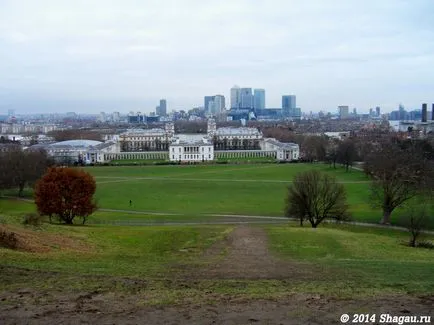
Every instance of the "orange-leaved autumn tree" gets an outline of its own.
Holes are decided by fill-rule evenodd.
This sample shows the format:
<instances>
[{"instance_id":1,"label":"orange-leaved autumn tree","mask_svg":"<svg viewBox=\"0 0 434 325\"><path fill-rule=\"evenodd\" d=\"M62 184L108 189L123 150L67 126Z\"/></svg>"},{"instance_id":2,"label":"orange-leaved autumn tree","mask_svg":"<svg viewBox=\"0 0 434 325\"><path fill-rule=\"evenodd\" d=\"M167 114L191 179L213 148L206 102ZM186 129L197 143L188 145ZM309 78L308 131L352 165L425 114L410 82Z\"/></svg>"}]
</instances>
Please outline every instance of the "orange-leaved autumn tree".
<instances>
[{"instance_id":1,"label":"orange-leaved autumn tree","mask_svg":"<svg viewBox=\"0 0 434 325\"><path fill-rule=\"evenodd\" d=\"M48 215L51 221L52 216L57 216L59 219L67 224L73 224L74 217L81 217L84 225L87 216L93 213L97 207L93 198L96 188L96 183L92 175L82 170L73 168L50 168L46 174L38 181L35 187L35 201L38 211L42 215Z\"/></svg>"}]
</instances>

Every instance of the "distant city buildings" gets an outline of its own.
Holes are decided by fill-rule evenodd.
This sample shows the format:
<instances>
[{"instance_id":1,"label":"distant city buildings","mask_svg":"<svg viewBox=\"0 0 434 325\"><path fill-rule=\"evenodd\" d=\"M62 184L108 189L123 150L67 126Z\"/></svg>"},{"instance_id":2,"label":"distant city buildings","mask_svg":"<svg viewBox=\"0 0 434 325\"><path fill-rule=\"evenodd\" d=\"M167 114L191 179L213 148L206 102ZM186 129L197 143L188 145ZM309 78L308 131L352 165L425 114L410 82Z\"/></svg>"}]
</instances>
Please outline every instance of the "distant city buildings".
<instances>
[{"instance_id":1,"label":"distant city buildings","mask_svg":"<svg viewBox=\"0 0 434 325\"><path fill-rule=\"evenodd\" d=\"M156 115L159 116L166 116L167 114L167 101L165 99L161 99L160 101L160 105L156 107Z\"/></svg>"},{"instance_id":2,"label":"distant city buildings","mask_svg":"<svg viewBox=\"0 0 434 325\"><path fill-rule=\"evenodd\" d=\"M225 110L226 108L225 97L222 95L217 95L213 96L205 96L204 99L204 103L205 113L209 116L214 116L222 114Z\"/></svg>"},{"instance_id":3,"label":"distant city buildings","mask_svg":"<svg viewBox=\"0 0 434 325\"><path fill-rule=\"evenodd\" d=\"M422 106L422 114L421 118L422 122L427 122L427 115L428 117L427 110L427 103L423 103Z\"/></svg>"},{"instance_id":4,"label":"distant city buildings","mask_svg":"<svg viewBox=\"0 0 434 325\"><path fill-rule=\"evenodd\" d=\"M283 95L282 98L282 116L286 118L300 118L301 116L301 109L297 108L296 105L296 96L294 95Z\"/></svg>"},{"instance_id":5,"label":"distant city buildings","mask_svg":"<svg viewBox=\"0 0 434 325\"><path fill-rule=\"evenodd\" d=\"M240 108L241 96L240 98L241 93L240 91L240 87L235 85L235 86L231 88L230 93L231 93L230 98L231 101L230 106L231 109L236 109Z\"/></svg>"},{"instance_id":6,"label":"distant city buildings","mask_svg":"<svg viewBox=\"0 0 434 325\"><path fill-rule=\"evenodd\" d=\"M339 116L340 119L348 119L349 117L349 106L338 106Z\"/></svg>"},{"instance_id":7,"label":"distant city buildings","mask_svg":"<svg viewBox=\"0 0 434 325\"><path fill-rule=\"evenodd\" d=\"M259 109L265 109L265 90L263 89L254 89L254 107L255 111Z\"/></svg>"},{"instance_id":8,"label":"distant city buildings","mask_svg":"<svg viewBox=\"0 0 434 325\"><path fill-rule=\"evenodd\" d=\"M252 91L252 88L241 88L240 91L240 107L238 108L245 109L253 109L253 105L254 99Z\"/></svg>"}]
</instances>

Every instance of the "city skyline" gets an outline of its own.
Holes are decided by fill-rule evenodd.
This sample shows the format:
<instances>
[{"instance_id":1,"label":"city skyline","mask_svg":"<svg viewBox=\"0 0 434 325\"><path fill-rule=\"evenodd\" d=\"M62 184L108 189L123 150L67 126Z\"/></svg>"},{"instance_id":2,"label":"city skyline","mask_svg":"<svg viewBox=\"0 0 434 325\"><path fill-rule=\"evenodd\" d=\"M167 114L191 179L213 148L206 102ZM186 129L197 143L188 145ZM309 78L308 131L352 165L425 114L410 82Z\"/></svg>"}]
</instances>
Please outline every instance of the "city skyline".
<instances>
[{"instance_id":1,"label":"city skyline","mask_svg":"<svg viewBox=\"0 0 434 325\"><path fill-rule=\"evenodd\" d=\"M278 108L283 94L296 94L298 106L305 112L325 110L336 113L338 106L346 105L363 113L379 105L384 113L395 110L401 102L406 108L418 109L423 102L431 103L434 74L429 71L434 62L434 3L429 0L404 1L396 0L353 2L338 0L325 2L317 0L302 1L214 1L204 2L192 0L172 1L162 4L158 1L132 2L97 1L68 4L57 1L5 0L0 2L0 72L0 114L5 114L11 108L18 114L74 111L97 114L101 111L132 111L152 112L160 99L165 97L169 111L201 106L205 95L221 94L230 102L230 88L235 84L266 90L266 108Z\"/></svg>"}]
</instances>

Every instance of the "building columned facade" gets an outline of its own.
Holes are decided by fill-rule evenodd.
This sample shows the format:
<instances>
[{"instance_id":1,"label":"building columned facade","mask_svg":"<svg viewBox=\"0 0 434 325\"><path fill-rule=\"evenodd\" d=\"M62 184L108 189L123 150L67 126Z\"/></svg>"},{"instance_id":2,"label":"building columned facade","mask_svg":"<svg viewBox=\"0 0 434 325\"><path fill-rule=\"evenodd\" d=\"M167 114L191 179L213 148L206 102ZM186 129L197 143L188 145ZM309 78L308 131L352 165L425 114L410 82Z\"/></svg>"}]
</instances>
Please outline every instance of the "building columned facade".
<instances>
[{"instance_id":1,"label":"building columned facade","mask_svg":"<svg viewBox=\"0 0 434 325\"><path fill-rule=\"evenodd\" d=\"M181 134L174 137L169 147L169 161L192 162L210 161L214 160L214 148L213 144L211 140L208 136L199 134Z\"/></svg>"}]
</instances>

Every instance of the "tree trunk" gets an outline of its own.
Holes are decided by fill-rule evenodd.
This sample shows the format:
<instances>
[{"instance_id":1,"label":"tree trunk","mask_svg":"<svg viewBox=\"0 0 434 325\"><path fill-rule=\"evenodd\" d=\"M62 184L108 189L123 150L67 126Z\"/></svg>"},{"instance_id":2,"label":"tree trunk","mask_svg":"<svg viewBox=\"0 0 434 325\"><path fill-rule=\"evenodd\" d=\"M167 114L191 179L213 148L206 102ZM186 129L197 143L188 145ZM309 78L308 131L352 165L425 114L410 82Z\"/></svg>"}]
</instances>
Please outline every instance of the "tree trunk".
<instances>
[{"instance_id":1,"label":"tree trunk","mask_svg":"<svg viewBox=\"0 0 434 325\"><path fill-rule=\"evenodd\" d=\"M412 247L416 247L416 238L413 234L412 237L409 243L410 246Z\"/></svg>"},{"instance_id":2,"label":"tree trunk","mask_svg":"<svg viewBox=\"0 0 434 325\"><path fill-rule=\"evenodd\" d=\"M386 225L390 225L390 221L391 211L383 209L383 216L380 222L382 224Z\"/></svg>"},{"instance_id":3,"label":"tree trunk","mask_svg":"<svg viewBox=\"0 0 434 325\"><path fill-rule=\"evenodd\" d=\"M18 195L19 197L23 197L24 183L20 183L19 186L19 190Z\"/></svg>"},{"instance_id":4,"label":"tree trunk","mask_svg":"<svg viewBox=\"0 0 434 325\"><path fill-rule=\"evenodd\" d=\"M303 227L303 218L300 218L300 226Z\"/></svg>"}]
</instances>

